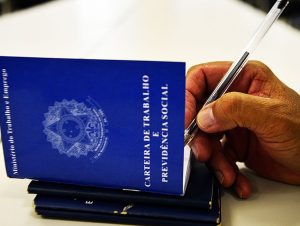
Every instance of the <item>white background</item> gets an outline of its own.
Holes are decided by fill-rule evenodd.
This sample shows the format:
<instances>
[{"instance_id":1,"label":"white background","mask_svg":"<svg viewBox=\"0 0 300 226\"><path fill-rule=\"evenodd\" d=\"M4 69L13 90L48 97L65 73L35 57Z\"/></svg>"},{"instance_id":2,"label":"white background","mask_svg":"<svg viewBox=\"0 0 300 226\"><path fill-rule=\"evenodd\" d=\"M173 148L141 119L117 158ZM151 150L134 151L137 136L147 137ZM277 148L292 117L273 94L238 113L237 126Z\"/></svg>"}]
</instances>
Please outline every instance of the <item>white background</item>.
<instances>
[{"instance_id":1,"label":"white background","mask_svg":"<svg viewBox=\"0 0 300 226\"><path fill-rule=\"evenodd\" d=\"M234 60L245 46L258 25L264 16L263 12L256 10L241 2L232 0L110 0L60 0L20 12L0 17L0 55L83 58L113 59L185 61L188 67L203 62L221 60ZM300 225L300 187L273 182L259 177L246 168L242 169L252 180L254 193L249 200L239 200L230 192L225 192L222 198L222 225L252 225L271 226L282 225L293 226ZM262 61L268 65L278 77L296 91L300 92L300 32L281 21L277 21L251 57ZM34 213L32 200L34 196L28 195L26 191L29 180L6 179L3 157L0 153L0 224L4 226L11 225L92 225L100 223L62 221L42 219Z\"/></svg>"}]
</instances>

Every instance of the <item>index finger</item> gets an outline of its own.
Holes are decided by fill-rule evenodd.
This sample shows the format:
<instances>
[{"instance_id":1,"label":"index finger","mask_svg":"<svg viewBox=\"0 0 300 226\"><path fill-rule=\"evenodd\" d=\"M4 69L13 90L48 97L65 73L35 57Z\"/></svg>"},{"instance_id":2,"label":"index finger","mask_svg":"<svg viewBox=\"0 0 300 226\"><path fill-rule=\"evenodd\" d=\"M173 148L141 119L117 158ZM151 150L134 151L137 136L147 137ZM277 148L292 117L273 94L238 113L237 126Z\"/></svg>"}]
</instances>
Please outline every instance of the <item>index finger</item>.
<instances>
[{"instance_id":1,"label":"index finger","mask_svg":"<svg viewBox=\"0 0 300 226\"><path fill-rule=\"evenodd\" d=\"M229 68L232 62L212 62L210 63L200 64L192 67L187 73L186 84L186 104L185 113L186 117L185 123L185 127L187 127L196 115L198 108L198 103L204 103L206 98L213 90L226 72Z\"/></svg>"},{"instance_id":2,"label":"index finger","mask_svg":"<svg viewBox=\"0 0 300 226\"><path fill-rule=\"evenodd\" d=\"M198 105L204 103L206 99L212 92L224 75L228 70L232 62L209 62L211 63L200 64L193 67L189 70L187 74L186 85L186 97L185 120L185 126L187 127L196 115L198 110ZM228 91L234 91L246 93L259 96L270 96L271 91L272 87L272 80L276 79L274 74L267 66L260 62L256 61L249 61L244 68L240 73L241 75L233 83L230 87Z\"/></svg>"}]
</instances>

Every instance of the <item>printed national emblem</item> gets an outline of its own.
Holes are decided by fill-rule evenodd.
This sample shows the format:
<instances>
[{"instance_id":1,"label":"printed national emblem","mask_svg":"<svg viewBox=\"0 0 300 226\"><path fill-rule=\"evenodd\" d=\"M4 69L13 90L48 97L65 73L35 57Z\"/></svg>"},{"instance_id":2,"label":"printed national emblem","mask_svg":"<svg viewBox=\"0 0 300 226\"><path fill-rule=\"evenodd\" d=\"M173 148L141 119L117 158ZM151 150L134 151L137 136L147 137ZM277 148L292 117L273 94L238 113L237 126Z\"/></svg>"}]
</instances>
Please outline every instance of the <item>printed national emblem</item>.
<instances>
[{"instance_id":1,"label":"printed national emblem","mask_svg":"<svg viewBox=\"0 0 300 226\"><path fill-rule=\"evenodd\" d=\"M48 108L48 112L44 114L45 118L43 122L44 128L43 132L47 135L47 140L51 143L53 148L58 150L60 154L65 154L69 157L73 156L77 158L84 156L92 155L94 159L98 159L104 151L107 145L108 140L107 133L107 120L102 110L98 106L92 98L88 98L86 103L80 103L74 100L63 100L60 102L55 102L54 105Z\"/></svg>"}]
</instances>

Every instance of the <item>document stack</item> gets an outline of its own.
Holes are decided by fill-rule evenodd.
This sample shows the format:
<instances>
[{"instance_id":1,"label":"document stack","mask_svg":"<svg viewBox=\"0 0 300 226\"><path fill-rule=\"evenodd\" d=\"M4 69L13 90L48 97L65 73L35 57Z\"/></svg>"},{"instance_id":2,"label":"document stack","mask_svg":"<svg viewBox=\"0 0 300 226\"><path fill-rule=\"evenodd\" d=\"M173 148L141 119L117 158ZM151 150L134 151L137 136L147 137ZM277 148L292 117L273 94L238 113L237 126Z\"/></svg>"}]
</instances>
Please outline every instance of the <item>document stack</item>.
<instances>
[{"instance_id":1,"label":"document stack","mask_svg":"<svg viewBox=\"0 0 300 226\"><path fill-rule=\"evenodd\" d=\"M190 161L191 152L188 147L184 147L185 85L185 63L179 62L73 59L38 58L22 57L0 57L1 74L0 125L7 175L12 178L25 178L32 179L28 189L30 193L36 193L35 204L36 213L44 217L113 222L134 224L175 225L215 225L220 223L220 198L219 189L212 176L204 166Z\"/></svg>"}]
</instances>

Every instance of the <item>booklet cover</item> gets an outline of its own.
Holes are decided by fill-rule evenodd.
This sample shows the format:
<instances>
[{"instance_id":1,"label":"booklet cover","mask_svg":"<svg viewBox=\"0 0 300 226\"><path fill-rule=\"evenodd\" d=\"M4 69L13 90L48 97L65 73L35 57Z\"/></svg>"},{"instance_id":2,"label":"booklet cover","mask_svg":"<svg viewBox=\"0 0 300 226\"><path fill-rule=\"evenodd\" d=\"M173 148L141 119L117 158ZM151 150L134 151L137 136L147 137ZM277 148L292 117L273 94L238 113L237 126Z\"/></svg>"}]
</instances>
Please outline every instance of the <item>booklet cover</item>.
<instances>
[{"instance_id":1,"label":"booklet cover","mask_svg":"<svg viewBox=\"0 0 300 226\"><path fill-rule=\"evenodd\" d=\"M48 196L60 198L77 198L91 200L113 201L135 203L148 205L169 206L174 206L183 208L212 209L214 193L218 186L215 181L213 173L209 171L205 165L192 158L191 163L191 175L184 196L177 196L157 194L142 192L127 191L115 189L110 189L94 187L65 184L41 181L31 181L28 187L28 192L32 194L37 194L43 196Z\"/></svg>"},{"instance_id":2,"label":"booklet cover","mask_svg":"<svg viewBox=\"0 0 300 226\"><path fill-rule=\"evenodd\" d=\"M150 225L176 225L180 226L201 225L221 225L221 203L220 188L216 182L211 172L203 164L192 159L191 177L189 181L186 193L183 197L175 196L126 191L69 185L47 182L33 181L29 184L28 189L29 193L36 193L37 195L34 200L36 213L43 217L76 220L96 221L112 223L127 224Z\"/></svg>"},{"instance_id":3,"label":"booklet cover","mask_svg":"<svg viewBox=\"0 0 300 226\"><path fill-rule=\"evenodd\" d=\"M3 146L8 177L25 178L82 185L98 186L102 187L135 189L145 191L180 195L184 193L188 164L184 164L184 159L189 160L189 150L184 150L184 141L185 63L175 62L128 61L108 60L66 59L12 57L0 57L1 81L0 118Z\"/></svg>"},{"instance_id":4,"label":"booklet cover","mask_svg":"<svg viewBox=\"0 0 300 226\"><path fill-rule=\"evenodd\" d=\"M78 213L85 214L100 214L98 220L102 222L101 215L105 216L109 219L110 216L110 222L114 222L114 218L119 216L125 220L129 218L136 217L145 222L149 219L155 220L159 222L164 219L179 223L204 223L216 225L220 223L220 207L219 196L217 192L215 192L213 208L211 210L205 209L197 209L185 207L156 205L150 205L139 203L116 201L108 201L88 199L56 197L54 196L37 195L34 201L36 208L36 212L44 217L48 217L47 210L51 213L53 211L66 211L73 214L73 219L76 219L75 215ZM141 222L131 221L132 224L144 224ZM86 220L93 220L90 218L86 217Z\"/></svg>"},{"instance_id":5,"label":"booklet cover","mask_svg":"<svg viewBox=\"0 0 300 226\"><path fill-rule=\"evenodd\" d=\"M91 221L96 222L101 222L123 224L137 225L160 226L221 226L221 223L211 222L198 221L184 220L164 218L154 217L149 216L149 217L135 215L119 214L109 214L105 213L93 212L75 211L64 209L56 209L50 208L36 207L35 209L38 214L45 218L57 219L70 220Z\"/></svg>"}]
</instances>

